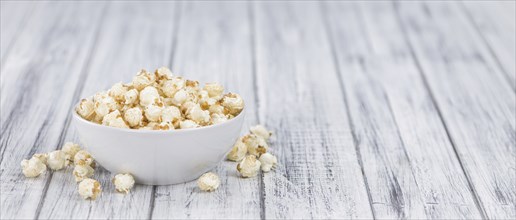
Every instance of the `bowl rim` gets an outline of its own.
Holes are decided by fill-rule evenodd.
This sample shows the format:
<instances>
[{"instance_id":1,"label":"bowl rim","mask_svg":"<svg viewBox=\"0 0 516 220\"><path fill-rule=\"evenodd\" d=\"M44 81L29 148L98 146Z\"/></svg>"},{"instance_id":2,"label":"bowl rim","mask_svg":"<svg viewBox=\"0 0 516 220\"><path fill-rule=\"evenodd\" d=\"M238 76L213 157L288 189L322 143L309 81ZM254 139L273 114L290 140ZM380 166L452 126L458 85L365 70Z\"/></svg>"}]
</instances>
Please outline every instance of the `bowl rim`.
<instances>
[{"instance_id":1,"label":"bowl rim","mask_svg":"<svg viewBox=\"0 0 516 220\"><path fill-rule=\"evenodd\" d=\"M193 132L212 129L218 128L235 121L240 118L244 117L246 108L244 103L244 107L240 113L236 116L224 122L212 125L204 126L196 128L186 129L161 130L143 130L128 128L123 128L113 127L95 123L85 119L77 113L76 108L80 103L80 100L79 103L75 105L72 111L72 116L74 118L82 123L88 124L102 129L109 129L133 133L182 133Z\"/></svg>"}]
</instances>

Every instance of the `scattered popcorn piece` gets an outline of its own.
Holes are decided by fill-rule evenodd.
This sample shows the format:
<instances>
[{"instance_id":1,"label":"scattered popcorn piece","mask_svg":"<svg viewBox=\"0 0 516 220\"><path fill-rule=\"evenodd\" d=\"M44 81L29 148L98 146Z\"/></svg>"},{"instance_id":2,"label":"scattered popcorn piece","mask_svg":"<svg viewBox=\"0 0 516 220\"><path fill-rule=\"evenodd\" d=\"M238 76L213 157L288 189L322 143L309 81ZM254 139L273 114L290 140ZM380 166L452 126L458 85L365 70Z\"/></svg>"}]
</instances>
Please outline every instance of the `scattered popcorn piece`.
<instances>
[{"instance_id":1,"label":"scattered popcorn piece","mask_svg":"<svg viewBox=\"0 0 516 220\"><path fill-rule=\"evenodd\" d=\"M239 161L243 159L246 156L247 152L247 146L242 142L242 138L239 138L234 145L231 151L228 153L227 158L228 160L235 161Z\"/></svg>"},{"instance_id":2,"label":"scattered popcorn piece","mask_svg":"<svg viewBox=\"0 0 516 220\"><path fill-rule=\"evenodd\" d=\"M33 157L39 159L42 163L46 165L47 163L48 158L48 154L46 154L36 153L38 154L34 154Z\"/></svg>"},{"instance_id":3,"label":"scattered popcorn piece","mask_svg":"<svg viewBox=\"0 0 516 220\"><path fill-rule=\"evenodd\" d=\"M91 166L87 165L83 164L85 165L77 165L74 167L73 174L77 183L83 180L92 176L93 176L94 172L94 170Z\"/></svg>"},{"instance_id":4,"label":"scattered popcorn piece","mask_svg":"<svg viewBox=\"0 0 516 220\"><path fill-rule=\"evenodd\" d=\"M124 95L125 104L127 105L134 104L137 102L139 95L138 90L134 89L130 89L132 90L127 91Z\"/></svg>"},{"instance_id":5,"label":"scattered popcorn piece","mask_svg":"<svg viewBox=\"0 0 516 220\"><path fill-rule=\"evenodd\" d=\"M230 114L237 115L241 112L244 107L244 103L242 97L241 99L240 95L233 93L227 93L222 100L222 105L226 108L227 108Z\"/></svg>"},{"instance_id":6,"label":"scattered popcorn piece","mask_svg":"<svg viewBox=\"0 0 516 220\"><path fill-rule=\"evenodd\" d=\"M149 106L149 105L157 103L160 98L159 92L158 91L155 87L151 86L147 86L141 91L139 97L140 101L140 105L145 106Z\"/></svg>"},{"instance_id":7,"label":"scattered popcorn piece","mask_svg":"<svg viewBox=\"0 0 516 220\"><path fill-rule=\"evenodd\" d=\"M257 159L255 155L247 155L237 166L237 170L241 175L243 178L253 177L257 175L259 171L261 166L261 162Z\"/></svg>"},{"instance_id":8,"label":"scattered popcorn piece","mask_svg":"<svg viewBox=\"0 0 516 220\"><path fill-rule=\"evenodd\" d=\"M50 169L55 170L60 170L66 167L69 163L69 157L67 154L60 150L55 150L57 151L50 152L48 155L47 164Z\"/></svg>"},{"instance_id":9,"label":"scattered popcorn piece","mask_svg":"<svg viewBox=\"0 0 516 220\"><path fill-rule=\"evenodd\" d=\"M252 127L251 126L250 131L251 133L261 137L265 140L269 140L272 134L272 132L267 130L263 125L257 125Z\"/></svg>"},{"instance_id":10,"label":"scattered popcorn piece","mask_svg":"<svg viewBox=\"0 0 516 220\"><path fill-rule=\"evenodd\" d=\"M101 189L100 183L96 180L88 178L86 178L79 183L78 190L79 193L83 199L90 199L94 200L98 197L102 190Z\"/></svg>"},{"instance_id":11,"label":"scattered popcorn piece","mask_svg":"<svg viewBox=\"0 0 516 220\"><path fill-rule=\"evenodd\" d=\"M32 157L32 158L28 160L24 159L21 163L22 171L25 176L31 178L36 177L42 174L46 173L46 166L41 160L36 157Z\"/></svg>"},{"instance_id":12,"label":"scattered popcorn piece","mask_svg":"<svg viewBox=\"0 0 516 220\"><path fill-rule=\"evenodd\" d=\"M260 156L262 154L267 152L268 146L267 142L261 137L254 134L249 134L245 136L244 136L242 140L246 144L248 151L248 153L256 156Z\"/></svg>"},{"instance_id":13,"label":"scattered popcorn piece","mask_svg":"<svg viewBox=\"0 0 516 220\"><path fill-rule=\"evenodd\" d=\"M261 170L264 172L269 172L271 169L276 167L277 163L277 158L273 155L269 153L265 153L260 156L259 160L261 163Z\"/></svg>"},{"instance_id":14,"label":"scattered popcorn piece","mask_svg":"<svg viewBox=\"0 0 516 220\"><path fill-rule=\"evenodd\" d=\"M138 107L134 107L134 108L127 109L124 114L124 118L127 123L132 127L136 127L141 125L143 121L143 114L142 110Z\"/></svg>"},{"instance_id":15,"label":"scattered popcorn piece","mask_svg":"<svg viewBox=\"0 0 516 220\"><path fill-rule=\"evenodd\" d=\"M70 161L71 160L73 163L73 160L78 151L82 150L81 149L79 145L72 142L67 142L63 145L62 150L65 154L66 154Z\"/></svg>"},{"instance_id":16,"label":"scattered popcorn piece","mask_svg":"<svg viewBox=\"0 0 516 220\"><path fill-rule=\"evenodd\" d=\"M102 124L105 125L113 127L122 128L129 128L129 127L125 122L122 117L118 109L104 116L103 121L102 119Z\"/></svg>"},{"instance_id":17,"label":"scattered popcorn piece","mask_svg":"<svg viewBox=\"0 0 516 220\"><path fill-rule=\"evenodd\" d=\"M109 89L108 94L112 97L117 101L124 101L125 97L125 95L128 89L121 83L116 83Z\"/></svg>"},{"instance_id":18,"label":"scattered popcorn piece","mask_svg":"<svg viewBox=\"0 0 516 220\"><path fill-rule=\"evenodd\" d=\"M208 91L209 97L216 98L220 99L222 96L224 91L224 87L218 83L206 83L204 87L204 90Z\"/></svg>"},{"instance_id":19,"label":"scattered popcorn piece","mask_svg":"<svg viewBox=\"0 0 516 220\"><path fill-rule=\"evenodd\" d=\"M132 175L128 174L117 174L112 180L113 184L114 184L117 191L121 193L128 193L133 187L135 183L135 181Z\"/></svg>"},{"instance_id":20,"label":"scattered popcorn piece","mask_svg":"<svg viewBox=\"0 0 516 220\"><path fill-rule=\"evenodd\" d=\"M95 106L94 102L88 99L82 99L80 103L76 108L76 112L85 119L87 120L91 120L93 117L95 113Z\"/></svg>"},{"instance_id":21,"label":"scattered popcorn piece","mask_svg":"<svg viewBox=\"0 0 516 220\"><path fill-rule=\"evenodd\" d=\"M219 187L220 183L220 179L219 178L215 173L210 172L203 174L197 181L197 183L200 189L203 191L211 192L215 190Z\"/></svg>"},{"instance_id":22,"label":"scattered popcorn piece","mask_svg":"<svg viewBox=\"0 0 516 220\"><path fill-rule=\"evenodd\" d=\"M191 120L185 120L180 122L180 127L181 129L185 129L196 128L200 126L195 122Z\"/></svg>"},{"instance_id":23,"label":"scattered popcorn piece","mask_svg":"<svg viewBox=\"0 0 516 220\"><path fill-rule=\"evenodd\" d=\"M81 151L77 152L73 160L75 165L88 165L92 167L93 168L95 168L96 165L93 158L90 153L84 150L79 150Z\"/></svg>"},{"instance_id":24,"label":"scattered popcorn piece","mask_svg":"<svg viewBox=\"0 0 516 220\"><path fill-rule=\"evenodd\" d=\"M161 117L163 108L159 106L152 104L150 105L148 105L145 110L145 117L151 122L159 122Z\"/></svg>"}]
</instances>

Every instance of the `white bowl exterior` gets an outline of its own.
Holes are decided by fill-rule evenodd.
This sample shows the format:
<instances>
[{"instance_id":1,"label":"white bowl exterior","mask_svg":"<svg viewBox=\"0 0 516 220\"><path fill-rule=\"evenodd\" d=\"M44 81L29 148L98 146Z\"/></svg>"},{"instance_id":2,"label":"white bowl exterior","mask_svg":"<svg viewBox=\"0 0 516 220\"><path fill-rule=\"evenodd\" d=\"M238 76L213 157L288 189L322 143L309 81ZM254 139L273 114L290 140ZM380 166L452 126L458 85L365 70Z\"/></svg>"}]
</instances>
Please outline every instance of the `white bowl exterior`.
<instances>
[{"instance_id":1,"label":"white bowl exterior","mask_svg":"<svg viewBox=\"0 0 516 220\"><path fill-rule=\"evenodd\" d=\"M96 124L83 119L74 112L74 122L83 145L103 167L115 174L122 173L130 173L134 176L137 183L152 185L166 185L180 183L192 180L215 167L226 155L231 149L234 143L239 136L244 119L245 112L243 110L238 116L226 122L216 125L192 129L167 131L137 130L114 128Z\"/></svg>"}]
</instances>

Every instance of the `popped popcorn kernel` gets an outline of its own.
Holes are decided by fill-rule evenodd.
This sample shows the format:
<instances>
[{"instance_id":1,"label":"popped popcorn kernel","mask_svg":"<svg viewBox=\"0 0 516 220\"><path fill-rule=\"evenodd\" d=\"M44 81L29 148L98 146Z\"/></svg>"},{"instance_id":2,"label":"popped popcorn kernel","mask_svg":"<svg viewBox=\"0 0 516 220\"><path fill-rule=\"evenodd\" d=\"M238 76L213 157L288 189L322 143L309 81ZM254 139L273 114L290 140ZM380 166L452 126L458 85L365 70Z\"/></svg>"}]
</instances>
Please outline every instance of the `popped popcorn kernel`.
<instances>
[{"instance_id":1,"label":"popped popcorn kernel","mask_svg":"<svg viewBox=\"0 0 516 220\"><path fill-rule=\"evenodd\" d=\"M268 130L262 125L257 125L252 127L251 126L250 131L251 133L261 137L265 140L269 140L272 134L272 132Z\"/></svg>"},{"instance_id":2,"label":"popped popcorn kernel","mask_svg":"<svg viewBox=\"0 0 516 220\"><path fill-rule=\"evenodd\" d=\"M73 161L73 160L78 151L82 150L81 149L79 144L76 144L72 142L67 142L63 145L62 150L67 156L72 163Z\"/></svg>"},{"instance_id":3,"label":"popped popcorn kernel","mask_svg":"<svg viewBox=\"0 0 516 220\"><path fill-rule=\"evenodd\" d=\"M152 104L153 105L148 105L145 110L145 117L151 122L159 122L161 117L163 108L159 106Z\"/></svg>"},{"instance_id":4,"label":"popped popcorn kernel","mask_svg":"<svg viewBox=\"0 0 516 220\"><path fill-rule=\"evenodd\" d=\"M210 172L203 174L197 181L198 187L203 191L211 192L217 189L219 186L221 182L219 177L214 173Z\"/></svg>"},{"instance_id":5,"label":"popped popcorn kernel","mask_svg":"<svg viewBox=\"0 0 516 220\"><path fill-rule=\"evenodd\" d=\"M220 114L224 114L224 115L228 113L226 112L224 107L221 105L216 103L216 104L211 105L208 110L210 111L210 113Z\"/></svg>"},{"instance_id":6,"label":"popped popcorn kernel","mask_svg":"<svg viewBox=\"0 0 516 220\"><path fill-rule=\"evenodd\" d=\"M191 108L189 110L187 114L187 118L199 124L205 124L209 122L210 120L210 112L206 110L202 110L198 103Z\"/></svg>"},{"instance_id":7,"label":"popped popcorn kernel","mask_svg":"<svg viewBox=\"0 0 516 220\"><path fill-rule=\"evenodd\" d=\"M222 105L228 110L230 114L237 115L242 111L244 107L244 103L242 97L241 99L240 95L233 93L229 93L223 97L222 101Z\"/></svg>"},{"instance_id":8,"label":"popped popcorn kernel","mask_svg":"<svg viewBox=\"0 0 516 220\"><path fill-rule=\"evenodd\" d=\"M87 165L92 167L93 168L97 167L96 166L96 165L93 158L90 153L84 150L79 150L81 151L77 152L73 160L75 165Z\"/></svg>"},{"instance_id":9,"label":"popped popcorn kernel","mask_svg":"<svg viewBox=\"0 0 516 220\"><path fill-rule=\"evenodd\" d=\"M68 165L70 160L68 155L62 151L60 150L55 150L57 151L50 152L48 155L47 164L50 169L55 170L60 170L64 168Z\"/></svg>"},{"instance_id":10,"label":"popped popcorn kernel","mask_svg":"<svg viewBox=\"0 0 516 220\"><path fill-rule=\"evenodd\" d=\"M261 166L261 162L257 159L255 155L247 155L237 166L237 170L243 178L253 177L257 175L259 171Z\"/></svg>"},{"instance_id":11,"label":"popped popcorn kernel","mask_svg":"<svg viewBox=\"0 0 516 220\"><path fill-rule=\"evenodd\" d=\"M100 194L102 190L101 187L100 183L96 180L88 178L86 178L80 182L78 187L78 191L80 195L83 199L88 199L95 200Z\"/></svg>"},{"instance_id":12,"label":"popped popcorn kernel","mask_svg":"<svg viewBox=\"0 0 516 220\"><path fill-rule=\"evenodd\" d=\"M124 95L125 104L128 105L134 104L137 103L139 95L139 94L138 90L134 89L130 89L132 90L127 91Z\"/></svg>"},{"instance_id":13,"label":"popped popcorn kernel","mask_svg":"<svg viewBox=\"0 0 516 220\"><path fill-rule=\"evenodd\" d=\"M262 154L267 152L268 146L267 142L261 137L254 134L249 134L245 136L244 136L242 140L246 144L249 154L256 155L254 156L259 156Z\"/></svg>"},{"instance_id":14,"label":"popped popcorn kernel","mask_svg":"<svg viewBox=\"0 0 516 220\"><path fill-rule=\"evenodd\" d=\"M161 67L157 69L156 70L155 72L156 80L160 81L164 80L168 80L172 78L172 73L170 69L166 67Z\"/></svg>"},{"instance_id":15,"label":"popped popcorn kernel","mask_svg":"<svg viewBox=\"0 0 516 220\"><path fill-rule=\"evenodd\" d=\"M102 119L102 124L105 125L113 127L122 128L129 128L129 127L125 122L122 117L118 109L104 116L103 121Z\"/></svg>"},{"instance_id":16,"label":"popped popcorn kernel","mask_svg":"<svg viewBox=\"0 0 516 220\"><path fill-rule=\"evenodd\" d=\"M104 93L96 94L94 100L95 100L94 104L95 108L95 112L99 117L103 117L113 111L117 109L117 105L115 101L112 97L108 96Z\"/></svg>"},{"instance_id":17,"label":"popped popcorn kernel","mask_svg":"<svg viewBox=\"0 0 516 220\"><path fill-rule=\"evenodd\" d=\"M246 156L247 152L247 146L242 142L242 138L239 138L234 145L231 151L228 153L227 158L228 160L235 161L240 161Z\"/></svg>"},{"instance_id":18,"label":"popped popcorn kernel","mask_svg":"<svg viewBox=\"0 0 516 220\"><path fill-rule=\"evenodd\" d=\"M181 111L177 107L173 106L168 106L163 109L161 117L162 122L167 122L172 123L170 122L175 122L182 119Z\"/></svg>"},{"instance_id":19,"label":"popped popcorn kernel","mask_svg":"<svg viewBox=\"0 0 516 220\"><path fill-rule=\"evenodd\" d=\"M218 83L206 83L204 87L204 91L205 89L208 93L210 95L208 96L213 98L214 97L218 99L220 99L222 96L224 91L224 87Z\"/></svg>"},{"instance_id":20,"label":"popped popcorn kernel","mask_svg":"<svg viewBox=\"0 0 516 220\"><path fill-rule=\"evenodd\" d=\"M200 125L195 122L191 120L185 120L180 122L180 128L182 129L186 129L195 128L200 127L198 126Z\"/></svg>"},{"instance_id":21,"label":"popped popcorn kernel","mask_svg":"<svg viewBox=\"0 0 516 220\"><path fill-rule=\"evenodd\" d=\"M124 118L130 127L136 127L141 125L143 121L144 115L143 117L143 112L139 107L135 107L133 108L127 109L124 114Z\"/></svg>"},{"instance_id":22,"label":"popped popcorn kernel","mask_svg":"<svg viewBox=\"0 0 516 220\"><path fill-rule=\"evenodd\" d=\"M169 80L165 81L161 87L161 89L163 93L166 97L170 98L174 97L175 93L181 89L183 89L185 86L185 81L183 78L179 77L174 77Z\"/></svg>"},{"instance_id":23,"label":"popped popcorn kernel","mask_svg":"<svg viewBox=\"0 0 516 220\"><path fill-rule=\"evenodd\" d=\"M146 87L152 85L155 81L155 75L150 73L143 69L139 71L135 77L133 77L133 82L132 80L133 87L139 91L143 90Z\"/></svg>"},{"instance_id":24,"label":"popped popcorn kernel","mask_svg":"<svg viewBox=\"0 0 516 220\"><path fill-rule=\"evenodd\" d=\"M180 105L186 101L188 97L188 94L185 89L181 89L177 91L173 96L172 102L176 105Z\"/></svg>"},{"instance_id":25,"label":"popped popcorn kernel","mask_svg":"<svg viewBox=\"0 0 516 220\"><path fill-rule=\"evenodd\" d=\"M223 114L218 114L214 113L216 114L212 114L210 120L210 124L217 124L225 122L228 120L227 116Z\"/></svg>"},{"instance_id":26,"label":"popped popcorn kernel","mask_svg":"<svg viewBox=\"0 0 516 220\"><path fill-rule=\"evenodd\" d=\"M113 97L116 101L124 101L125 99L125 95L128 89L121 83L115 83L108 91L109 96Z\"/></svg>"},{"instance_id":27,"label":"popped popcorn kernel","mask_svg":"<svg viewBox=\"0 0 516 220\"><path fill-rule=\"evenodd\" d=\"M112 181L115 186L116 191L121 193L125 193L127 194L133 187L135 183L134 177L132 175L128 174L117 174L112 180Z\"/></svg>"},{"instance_id":28,"label":"popped popcorn kernel","mask_svg":"<svg viewBox=\"0 0 516 220\"><path fill-rule=\"evenodd\" d=\"M77 183L83 180L92 176L93 176L94 172L94 169L90 166L85 164L83 165L77 165L74 167L73 174Z\"/></svg>"},{"instance_id":29,"label":"popped popcorn kernel","mask_svg":"<svg viewBox=\"0 0 516 220\"><path fill-rule=\"evenodd\" d=\"M151 86L147 86L141 91L139 97L140 101L140 105L145 106L149 106L149 105L157 103L160 98L159 92L158 91L155 87Z\"/></svg>"},{"instance_id":30,"label":"popped popcorn kernel","mask_svg":"<svg viewBox=\"0 0 516 220\"><path fill-rule=\"evenodd\" d=\"M46 165L47 163L48 158L48 154L44 153L36 153L38 154L34 154L32 157L39 159L42 163Z\"/></svg>"},{"instance_id":31,"label":"popped popcorn kernel","mask_svg":"<svg viewBox=\"0 0 516 220\"><path fill-rule=\"evenodd\" d=\"M91 120L94 116L95 112L95 106L94 102L88 99L82 99L80 103L76 108L76 112L85 119L87 120Z\"/></svg>"},{"instance_id":32,"label":"popped popcorn kernel","mask_svg":"<svg viewBox=\"0 0 516 220\"><path fill-rule=\"evenodd\" d=\"M260 156L259 160L261 163L261 170L264 172L268 172L272 169L276 167L277 163L277 158L273 155L269 153L265 153Z\"/></svg>"},{"instance_id":33,"label":"popped popcorn kernel","mask_svg":"<svg viewBox=\"0 0 516 220\"><path fill-rule=\"evenodd\" d=\"M26 159L22 160L21 165L23 174L27 177L30 178L36 177L47 172L46 171L47 166L40 159L36 157L32 157L32 158L28 160Z\"/></svg>"}]
</instances>

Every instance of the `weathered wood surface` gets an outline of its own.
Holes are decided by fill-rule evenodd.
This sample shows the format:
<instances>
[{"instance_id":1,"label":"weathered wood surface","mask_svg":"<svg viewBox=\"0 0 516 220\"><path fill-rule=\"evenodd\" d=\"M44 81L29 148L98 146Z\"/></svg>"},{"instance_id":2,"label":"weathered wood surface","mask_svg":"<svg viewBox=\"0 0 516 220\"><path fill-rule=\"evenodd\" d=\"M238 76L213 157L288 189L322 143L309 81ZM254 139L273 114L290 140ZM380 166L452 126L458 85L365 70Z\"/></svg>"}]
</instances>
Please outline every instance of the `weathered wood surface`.
<instances>
[{"instance_id":1,"label":"weathered wood surface","mask_svg":"<svg viewBox=\"0 0 516 220\"><path fill-rule=\"evenodd\" d=\"M353 218L516 219L516 93L515 3L510 1L490 2L154 2L26 2L2 1L0 19L1 90L0 184L0 219L126 219L215 218L220 219L295 218L338 219ZM224 161L213 170L222 178L222 186L214 193L199 192L195 182L159 187L137 185L129 195L115 193L111 182L112 174L99 167L94 177L101 181L105 191L97 201L84 201L78 196L71 170L52 172L35 179L24 178L19 167L20 161L35 153L59 149L65 141L79 141L69 117L73 106L79 99L120 81L129 81L139 68L153 69L161 66L170 66L174 73L205 82L216 81L243 95L248 109L243 134L251 124L262 123L276 132L271 149L281 162L276 170L251 179L239 179L233 162Z\"/></svg>"}]
</instances>

